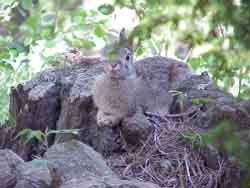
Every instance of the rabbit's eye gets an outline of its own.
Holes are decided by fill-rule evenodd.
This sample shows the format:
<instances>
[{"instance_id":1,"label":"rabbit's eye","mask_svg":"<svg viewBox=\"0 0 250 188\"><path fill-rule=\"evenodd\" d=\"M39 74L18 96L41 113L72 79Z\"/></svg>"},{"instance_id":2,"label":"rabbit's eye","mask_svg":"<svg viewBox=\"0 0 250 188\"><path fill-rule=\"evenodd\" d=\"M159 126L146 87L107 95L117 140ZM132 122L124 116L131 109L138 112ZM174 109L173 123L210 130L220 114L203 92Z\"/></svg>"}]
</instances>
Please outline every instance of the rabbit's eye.
<instances>
[{"instance_id":1,"label":"rabbit's eye","mask_svg":"<svg viewBox=\"0 0 250 188\"><path fill-rule=\"evenodd\" d=\"M130 56L128 55L126 55L126 60L129 61L130 60Z\"/></svg>"}]
</instances>

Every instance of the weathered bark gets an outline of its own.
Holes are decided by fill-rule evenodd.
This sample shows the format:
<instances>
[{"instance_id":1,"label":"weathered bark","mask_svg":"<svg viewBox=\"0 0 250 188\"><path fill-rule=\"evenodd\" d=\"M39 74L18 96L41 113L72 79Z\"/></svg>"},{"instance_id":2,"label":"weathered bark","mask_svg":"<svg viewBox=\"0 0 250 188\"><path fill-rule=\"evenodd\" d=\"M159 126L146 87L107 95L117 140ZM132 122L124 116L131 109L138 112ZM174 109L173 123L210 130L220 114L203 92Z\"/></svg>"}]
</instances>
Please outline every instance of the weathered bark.
<instances>
[{"instance_id":1,"label":"weathered bark","mask_svg":"<svg viewBox=\"0 0 250 188\"><path fill-rule=\"evenodd\" d=\"M142 120L135 122L131 119L122 123L123 128L101 128L97 126L96 119L96 108L93 103L91 89L95 78L103 72L104 61L100 59L86 59L82 58L80 64L76 64L60 69L53 69L42 72L36 77L23 85L18 85L17 88L12 88L11 95L10 114L15 123L17 132L25 128L44 131L46 128L55 130L70 129L80 129L80 135L76 136L61 134L56 135L55 142L61 142L76 138L88 144L105 155L109 155L114 151L121 151L123 147L123 141L120 137L120 130L126 139L131 142L130 135L138 135L137 130L132 128L137 124L141 124ZM249 128L250 102L246 101L241 103L237 103L232 96L223 92L213 85L211 79L206 73L199 75L195 75L183 81L172 86L171 90L177 90L183 92L183 110L184 115L180 114L176 117L188 118L192 125L207 129L216 125L221 120L228 118L232 120L238 124L240 128ZM19 141L15 150L19 154L25 159L30 159L30 155L38 152L37 147L34 143L26 145ZM180 103L177 99L172 105L171 109L171 113L176 113L180 112ZM191 100L199 98L209 98L209 102L202 104L194 104ZM49 145L53 144L54 138L50 136ZM188 112L193 108L196 109L192 113ZM142 130L141 138L146 133ZM176 115L171 115L167 118L172 118ZM132 134L131 131L136 130Z\"/></svg>"},{"instance_id":2,"label":"weathered bark","mask_svg":"<svg viewBox=\"0 0 250 188\"><path fill-rule=\"evenodd\" d=\"M105 155L115 150L119 150L122 145L115 141L119 135L119 131L115 130L111 130L99 129L96 122L96 109L93 103L91 88L96 77L103 72L103 61L99 59L83 59L81 63L62 69L54 69L41 72L38 76L22 85L21 83L16 88L12 88L11 93L10 114L16 125L16 132L26 128L44 131L47 127L49 130L76 129L80 129L80 136L75 136L63 134L56 135L55 142L61 142L69 140L73 138L77 138L86 143L92 146L96 149L100 151ZM34 150L38 147L34 143L25 145L22 141L18 146L17 153L21 155L24 159L31 159L21 151L24 149L26 154L30 155L30 151ZM53 144L54 138L50 136L49 145ZM30 148L28 152L26 148Z\"/></svg>"}]
</instances>

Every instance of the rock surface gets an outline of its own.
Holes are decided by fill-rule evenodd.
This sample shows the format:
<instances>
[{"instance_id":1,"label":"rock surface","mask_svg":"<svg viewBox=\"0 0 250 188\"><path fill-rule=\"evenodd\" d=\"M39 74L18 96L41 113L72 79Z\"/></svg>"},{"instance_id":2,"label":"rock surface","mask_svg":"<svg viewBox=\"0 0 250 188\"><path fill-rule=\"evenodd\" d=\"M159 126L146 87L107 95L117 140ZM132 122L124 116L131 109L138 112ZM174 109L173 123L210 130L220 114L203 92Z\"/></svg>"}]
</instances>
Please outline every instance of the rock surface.
<instances>
[{"instance_id":1,"label":"rock surface","mask_svg":"<svg viewBox=\"0 0 250 188\"><path fill-rule=\"evenodd\" d=\"M129 117L124 119L121 126L121 133L124 139L125 143L129 145L129 147L137 146L142 145L142 144L146 139L147 141L148 136L152 133L154 129L153 125L149 122L143 113L139 112L133 115L135 116Z\"/></svg>"},{"instance_id":2,"label":"rock surface","mask_svg":"<svg viewBox=\"0 0 250 188\"><path fill-rule=\"evenodd\" d=\"M250 101L235 102L237 101L233 96L229 94L224 92L214 85L210 77L207 72L204 72L200 75L194 75L175 86L175 89L181 92L183 96L182 104L184 112L192 108L197 109L187 115L194 117L190 118L192 122L195 126L207 129L214 127L221 121L226 119L230 120L235 123L236 129L248 129L250 126ZM178 111L177 108L173 111ZM176 107L176 102L174 106Z\"/></svg>"},{"instance_id":3,"label":"rock surface","mask_svg":"<svg viewBox=\"0 0 250 188\"><path fill-rule=\"evenodd\" d=\"M20 157L10 150L4 149L5 150L0 150L0 187L3 188L13 188L17 182L17 179L15 174L15 170L17 166L18 165L24 163L24 162Z\"/></svg>"},{"instance_id":4,"label":"rock surface","mask_svg":"<svg viewBox=\"0 0 250 188\"><path fill-rule=\"evenodd\" d=\"M100 154L95 151L90 147L78 141L72 141L53 145L45 154L44 158L34 160L29 162L25 162L18 156L10 150L0 150L0 165L1 169L0 176L0 187L5 188L77 188L81 187L84 188L103 187L118 188L122 187L131 188L158 188L158 186L152 183L142 182L134 179L126 180L121 180L106 164L106 163Z\"/></svg>"},{"instance_id":5,"label":"rock surface","mask_svg":"<svg viewBox=\"0 0 250 188\"><path fill-rule=\"evenodd\" d=\"M63 178L63 182L67 181L71 179L91 174L97 176L110 176L114 175L113 173L105 163L101 155L93 150L92 148L78 141L72 141L67 142L53 145L45 154L44 157L48 162L49 169L53 169Z\"/></svg>"},{"instance_id":6,"label":"rock surface","mask_svg":"<svg viewBox=\"0 0 250 188\"><path fill-rule=\"evenodd\" d=\"M149 183L140 182L136 180L120 180L111 170L106 164L104 160L100 154L96 152L90 147L78 141L71 141L69 142L57 144L53 146L45 153L45 157L48 161L49 170L53 171L52 176L54 180L53 185L55 187L60 186L63 188L75 188L80 187L84 188L101 187L106 187L115 188L122 187L155 188L159 186Z\"/></svg>"},{"instance_id":7,"label":"rock surface","mask_svg":"<svg viewBox=\"0 0 250 188\"><path fill-rule=\"evenodd\" d=\"M86 176L88 177L83 177L79 179L73 179L67 182L60 187L63 188L80 188L78 187L85 188L95 188L93 187L100 188L104 187L107 188L158 188L160 187L151 183L140 182L136 180L121 180L117 178L111 177L103 178L92 176Z\"/></svg>"},{"instance_id":8,"label":"rock surface","mask_svg":"<svg viewBox=\"0 0 250 188\"><path fill-rule=\"evenodd\" d=\"M52 184L52 179L50 176L49 170L47 167L47 161L45 160L40 159L40 160L35 159L35 160L28 162L23 163L18 165L16 169L17 184L16 184L15 188L50 188L51 182Z\"/></svg>"}]
</instances>

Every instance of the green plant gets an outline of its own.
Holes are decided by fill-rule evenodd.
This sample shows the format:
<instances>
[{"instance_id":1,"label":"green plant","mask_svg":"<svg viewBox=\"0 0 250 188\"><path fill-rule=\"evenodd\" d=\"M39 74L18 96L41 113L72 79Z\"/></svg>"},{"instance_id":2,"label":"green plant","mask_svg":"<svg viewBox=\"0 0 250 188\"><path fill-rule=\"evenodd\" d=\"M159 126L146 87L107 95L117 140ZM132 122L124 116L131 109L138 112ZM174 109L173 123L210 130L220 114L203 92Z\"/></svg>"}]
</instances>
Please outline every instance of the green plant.
<instances>
[{"instance_id":1,"label":"green plant","mask_svg":"<svg viewBox=\"0 0 250 188\"><path fill-rule=\"evenodd\" d=\"M180 133L180 137L191 141L193 146L198 145L200 147L204 146L204 142L203 139L202 134L194 133L195 132L190 132L188 133Z\"/></svg>"},{"instance_id":2,"label":"green plant","mask_svg":"<svg viewBox=\"0 0 250 188\"><path fill-rule=\"evenodd\" d=\"M191 99L191 102L194 104L207 104L211 102L213 100L210 98L195 98Z\"/></svg>"},{"instance_id":3,"label":"green plant","mask_svg":"<svg viewBox=\"0 0 250 188\"><path fill-rule=\"evenodd\" d=\"M19 138L20 138L26 142L24 143L27 143L31 141L31 140L35 140L39 142L43 143L43 144L47 149L49 145L48 142L48 137L52 134L64 134L79 135L79 129L75 129L59 130L52 130L46 129L45 132L39 131L41 130L24 129L17 133L16 139Z\"/></svg>"}]
</instances>

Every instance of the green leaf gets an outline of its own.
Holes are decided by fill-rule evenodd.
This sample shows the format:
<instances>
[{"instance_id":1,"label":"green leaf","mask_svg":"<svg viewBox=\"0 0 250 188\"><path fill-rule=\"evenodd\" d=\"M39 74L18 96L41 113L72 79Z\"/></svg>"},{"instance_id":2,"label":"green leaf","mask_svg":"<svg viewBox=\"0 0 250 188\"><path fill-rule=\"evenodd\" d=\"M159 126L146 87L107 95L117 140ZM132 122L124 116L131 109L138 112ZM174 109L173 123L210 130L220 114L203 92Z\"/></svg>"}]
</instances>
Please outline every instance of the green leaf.
<instances>
[{"instance_id":1,"label":"green leaf","mask_svg":"<svg viewBox=\"0 0 250 188\"><path fill-rule=\"evenodd\" d=\"M68 134L79 135L79 133L80 129L66 129L64 130L52 130L48 131L48 135L51 134Z\"/></svg>"},{"instance_id":2,"label":"green leaf","mask_svg":"<svg viewBox=\"0 0 250 188\"><path fill-rule=\"evenodd\" d=\"M200 58L193 58L188 61L188 62L192 67L193 70L196 70L202 66L202 59Z\"/></svg>"},{"instance_id":3,"label":"green leaf","mask_svg":"<svg viewBox=\"0 0 250 188\"><path fill-rule=\"evenodd\" d=\"M24 129L22 130L17 134L16 138L20 138L18 137L23 138L27 138L27 135L30 134L31 129Z\"/></svg>"},{"instance_id":4,"label":"green leaf","mask_svg":"<svg viewBox=\"0 0 250 188\"><path fill-rule=\"evenodd\" d=\"M92 41L88 40L84 40L83 43L83 48L87 49L91 49L95 47L97 45Z\"/></svg>"},{"instance_id":5,"label":"green leaf","mask_svg":"<svg viewBox=\"0 0 250 188\"><path fill-rule=\"evenodd\" d=\"M239 154L240 150L240 142L239 138L235 135L231 135L229 140L228 138L225 142L225 147L226 151L228 151L231 155L235 155Z\"/></svg>"},{"instance_id":6,"label":"green leaf","mask_svg":"<svg viewBox=\"0 0 250 188\"><path fill-rule=\"evenodd\" d=\"M11 64L5 62L1 62L0 60L0 70L3 69L3 70L14 71L14 69Z\"/></svg>"},{"instance_id":7,"label":"green leaf","mask_svg":"<svg viewBox=\"0 0 250 188\"><path fill-rule=\"evenodd\" d=\"M44 135L42 131L38 130L36 131L32 131L33 133L33 138L37 139L38 141L42 141L43 137L43 135Z\"/></svg>"},{"instance_id":8,"label":"green leaf","mask_svg":"<svg viewBox=\"0 0 250 188\"><path fill-rule=\"evenodd\" d=\"M95 29L95 35L98 37L103 38L105 34L105 30L99 25L97 25Z\"/></svg>"},{"instance_id":9,"label":"green leaf","mask_svg":"<svg viewBox=\"0 0 250 188\"><path fill-rule=\"evenodd\" d=\"M44 27L41 31L41 36L44 38L49 38L53 37L54 33L54 27L52 26L47 26L49 27Z\"/></svg>"},{"instance_id":10,"label":"green leaf","mask_svg":"<svg viewBox=\"0 0 250 188\"><path fill-rule=\"evenodd\" d=\"M85 23L85 19L87 15L85 11L82 9L80 9L76 11L73 11L71 15L72 15L72 22L79 24L83 24Z\"/></svg>"},{"instance_id":11,"label":"green leaf","mask_svg":"<svg viewBox=\"0 0 250 188\"><path fill-rule=\"evenodd\" d=\"M87 15L86 11L82 9L81 9L74 11L70 14L74 17L82 17L80 18L85 19Z\"/></svg>"},{"instance_id":12,"label":"green leaf","mask_svg":"<svg viewBox=\"0 0 250 188\"><path fill-rule=\"evenodd\" d=\"M56 46L56 42L52 40L48 41L46 41L45 47L48 48L52 48Z\"/></svg>"},{"instance_id":13,"label":"green leaf","mask_svg":"<svg viewBox=\"0 0 250 188\"><path fill-rule=\"evenodd\" d=\"M19 53L18 53L17 49L13 48L11 48L10 50L9 48L9 53L10 53L12 57L17 57Z\"/></svg>"},{"instance_id":14,"label":"green leaf","mask_svg":"<svg viewBox=\"0 0 250 188\"><path fill-rule=\"evenodd\" d=\"M114 7L112 5L108 4L103 4L98 7L98 11L105 15L108 15L113 13L114 9Z\"/></svg>"},{"instance_id":15,"label":"green leaf","mask_svg":"<svg viewBox=\"0 0 250 188\"><path fill-rule=\"evenodd\" d=\"M89 12L89 16L92 17L94 17L98 15L98 11L94 10L90 10Z\"/></svg>"},{"instance_id":16,"label":"green leaf","mask_svg":"<svg viewBox=\"0 0 250 188\"><path fill-rule=\"evenodd\" d=\"M13 48L17 50L19 54L20 53L25 51L25 49L22 43L18 42L11 42L8 46L8 48Z\"/></svg>"},{"instance_id":17,"label":"green leaf","mask_svg":"<svg viewBox=\"0 0 250 188\"><path fill-rule=\"evenodd\" d=\"M28 142L32 139L37 139L35 140L41 141L44 135L42 132L43 131L37 130L35 131L31 129L24 129L18 133L16 137L16 138L21 137L19 138L26 140L24 141Z\"/></svg>"},{"instance_id":18,"label":"green leaf","mask_svg":"<svg viewBox=\"0 0 250 188\"><path fill-rule=\"evenodd\" d=\"M21 3L21 5L24 9L29 10L32 8L32 0L22 0Z\"/></svg>"},{"instance_id":19,"label":"green leaf","mask_svg":"<svg viewBox=\"0 0 250 188\"><path fill-rule=\"evenodd\" d=\"M139 56L143 54L145 50L143 47L139 47L136 51L135 55L138 57Z\"/></svg>"},{"instance_id":20,"label":"green leaf","mask_svg":"<svg viewBox=\"0 0 250 188\"><path fill-rule=\"evenodd\" d=\"M194 104L206 104L210 103L212 99L210 98L193 98L195 99L191 99L191 102Z\"/></svg>"},{"instance_id":21,"label":"green leaf","mask_svg":"<svg viewBox=\"0 0 250 188\"><path fill-rule=\"evenodd\" d=\"M26 21L26 26L28 26L34 29L36 29L40 26L40 22L41 20L39 16L37 16L33 15L35 16L30 16Z\"/></svg>"}]
</instances>

